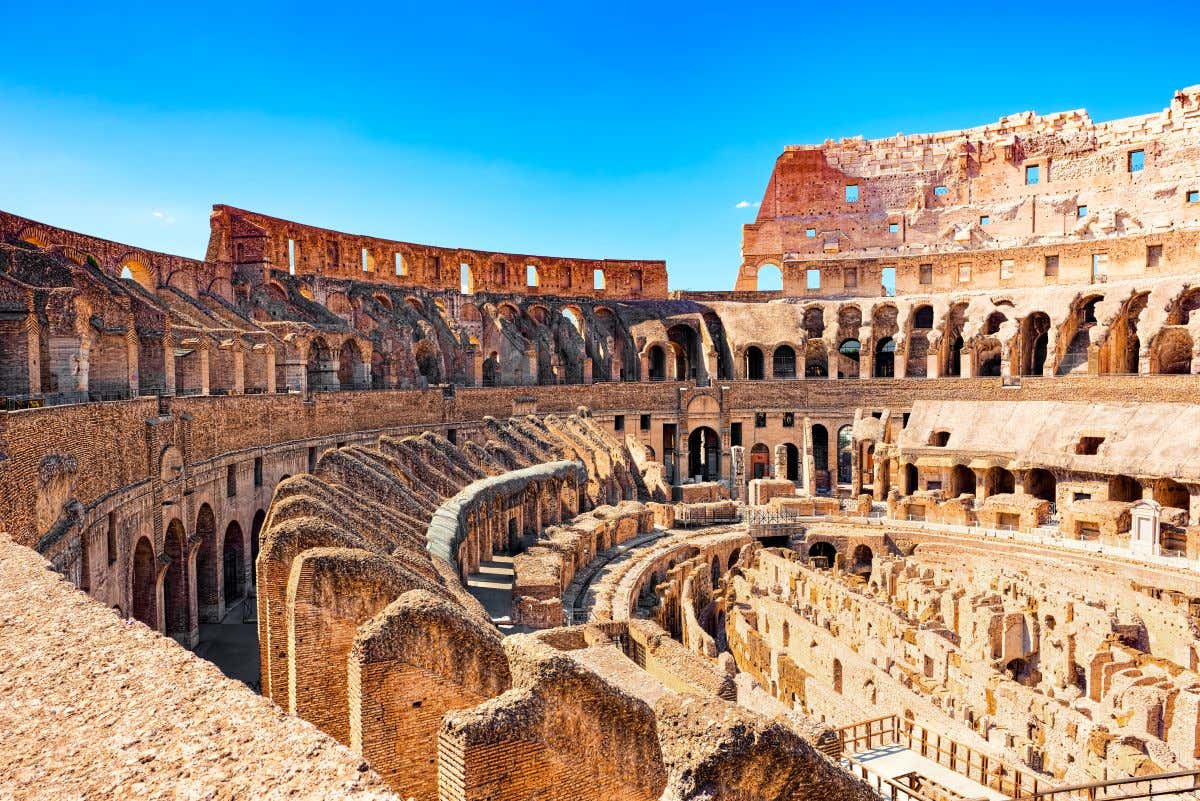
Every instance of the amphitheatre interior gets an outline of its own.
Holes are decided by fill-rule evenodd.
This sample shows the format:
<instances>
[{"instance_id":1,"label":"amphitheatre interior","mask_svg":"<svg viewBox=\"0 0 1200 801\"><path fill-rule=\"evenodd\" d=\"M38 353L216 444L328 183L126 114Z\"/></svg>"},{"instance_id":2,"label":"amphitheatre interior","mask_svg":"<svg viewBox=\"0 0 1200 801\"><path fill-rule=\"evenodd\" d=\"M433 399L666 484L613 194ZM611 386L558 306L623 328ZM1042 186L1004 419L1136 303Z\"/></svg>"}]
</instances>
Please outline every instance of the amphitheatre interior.
<instances>
[{"instance_id":1,"label":"amphitheatre interior","mask_svg":"<svg viewBox=\"0 0 1200 801\"><path fill-rule=\"evenodd\" d=\"M158 253L0 212L0 726L0 798L413 798L426 801L729 799L1114 800L1196 796L1200 773L1200 404L1200 99L1198 86L1177 91L1160 113L1096 123L1083 111L1017 114L970 130L788 147L774 163L755 222L746 226L733 290L671 291L665 262L552 257L439 247L348 234L217 204L204 260ZM761 271L780 272L783 290L757 291Z\"/></svg>"}]
</instances>

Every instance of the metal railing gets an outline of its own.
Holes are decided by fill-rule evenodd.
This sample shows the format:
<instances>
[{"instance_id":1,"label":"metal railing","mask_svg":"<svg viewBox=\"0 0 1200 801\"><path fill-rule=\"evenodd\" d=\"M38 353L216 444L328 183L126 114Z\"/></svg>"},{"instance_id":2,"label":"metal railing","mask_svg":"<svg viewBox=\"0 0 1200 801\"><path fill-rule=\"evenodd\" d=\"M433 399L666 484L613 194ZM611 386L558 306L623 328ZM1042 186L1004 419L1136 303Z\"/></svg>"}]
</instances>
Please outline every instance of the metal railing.
<instances>
[{"instance_id":1,"label":"metal railing","mask_svg":"<svg viewBox=\"0 0 1200 801\"><path fill-rule=\"evenodd\" d=\"M837 730L837 745L829 748L837 751L842 758L851 759L853 754L879 747L900 745L917 754L984 786L1014 798L1038 796L1052 789L1034 773L1014 767L940 733L933 732L909 719L891 715L859 722ZM910 788L904 788L904 792L911 795L914 791Z\"/></svg>"},{"instance_id":2,"label":"metal railing","mask_svg":"<svg viewBox=\"0 0 1200 801\"><path fill-rule=\"evenodd\" d=\"M1092 783L1072 785L1036 792L1018 797L1019 801L1037 799L1041 801L1060 801L1064 799L1083 799L1087 801L1133 801L1137 799L1194 799L1200 797L1200 768L1138 777L1131 777Z\"/></svg>"}]
</instances>

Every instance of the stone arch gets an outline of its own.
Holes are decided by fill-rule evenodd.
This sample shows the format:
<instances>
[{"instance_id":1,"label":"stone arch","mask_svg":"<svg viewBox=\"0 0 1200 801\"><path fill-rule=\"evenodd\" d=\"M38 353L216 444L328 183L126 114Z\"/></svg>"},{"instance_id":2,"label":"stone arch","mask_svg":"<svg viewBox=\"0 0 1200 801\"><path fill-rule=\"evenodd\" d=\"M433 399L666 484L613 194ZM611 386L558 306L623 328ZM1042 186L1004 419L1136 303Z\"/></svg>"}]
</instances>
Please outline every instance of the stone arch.
<instances>
[{"instance_id":1,"label":"stone arch","mask_svg":"<svg viewBox=\"0 0 1200 801\"><path fill-rule=\"evenodd\" d=\"M1019 374L1025 376L1036 376L1044 374L1048 351L1048 346L1051 323L1049 316L1044 312L1038 311L1025 316L1020 323L1020 336L1021 348L1019 362Z\"/></svg>"},{"instance_id":2,"label":"stone arch","mask_svg":"<svg viewBox=\"0 0 1200 801\"><path fill-rule=\"evenodd\" d=\"M808 549L807 553L810 563L815 559L824 559L823 567L832 567L836 562L837 551L833 544L823 540L813 543Z\"/></svg>"},{"instance_id":3,"label":"stone arch","mask_svg":"<svg viewBox=\"0 0 1200 801\"><path fill-rule=\"evenodd\" d=\"M948 496L954 498L964 494L974 495L976 491L976 477L974 471L962 464L952 466Z\"/></svg>"},{"instance_id":4,"label":"stone arch","mask_svg":"<svg viewBox=\"0 0 1200 801\"><path fill-rule=\"evenodd\" d=\"M130 257L123 261L120 266L119 273L120 278L134 281L149 292L154 293L157 288L157 279L154 272L142 260Z\"/></svg>"},{"instance_id":5,"label":"stone arch","mask_svg":"<svg viewBox=\"0 0 1200 801\"><path fill-rule=\"evenodd\" d=\"M245 545L243 532L239 523L235 519L227 525L222 542L222 571L223 605L227 609L244 596L246 585Z\"/></svg>"},{"instance_id":6,"label":"stone arch","mask_svg":"<svg viewBox=\"0 0 1200 801\"><path fill-rule=\"evenodd\" d=\"M890 337L885 337L876 343L873 368L873 376L879 378L890 378L895 376L895 358L896 344L894 339Z\"/></svg>"},{"instance_id":7,"label":"stone arch","mask_svg":"<svg viewBox=\"0 0 1200 801\"><path fill-rule=\"evenodd\" d=\"M664 347L658 343L650 346L647 350L648 379L652 381L661 381L667 379L667 366L666 353Z\"/></svg>"},{"instance_id":8,"label":"stone arch","mask_svg":"<svg viewBox=\"0 0 1200 801\"><path fill-rule=\"evenodd\" d=\"M759 442L750 448L749 465L749 478L756 479L770 478L771 457L769 448L765 443Z\"/></svg>"},{"instance_id":9,"label":"stone arch","mask_svg":"<svg viewBox=\"0 0 1200 801\"><path fill-rule=\"evenodd\" d=\"M1164 328L1155 339L1151 355L1151 372L1161 374L1173 374L1186 375L1191 373L1194 344L1192 337L1187 328L1181 326Z\"/></svg>"},{"instance_id":10,"label":"stone arch","mask_svg":"<svg viewBox=\"0 0 1200 801\"><path fill-rule=\"evenodd\" d=\"M668 340L674 348L676 363L675 375L678 380L691 380L703 377L704 369L701 357L700 339L696 329L689 325L683 324L674 324L667 329Z\"/></svg>"},{"instance_id":11,"label":"stone arch","mask_svg":"<svg viewBox=\"0 0 1200 801\"><path fill-rule=\"evenodd\" d=\"M700 426L690 432L688 438L688 476L699 476L705 481L715 481L720 479L720 467L721 445L719 436L715 430L706 426Z\"/></svg>"},{"instance_id":12,"label":"stone arch","mask_svg":"<svg viewBox=\"0 0 1200 801\"><path fill-rule=\"evenodd\" d=\"M158 567L152 543L148 537L142 535L132 551L131 578L131 616L151 628L158 630L157 592Z\"/></svg>"},{"instance_id":13,"label":"stone arch","mask_svg":"<svg viewBox=\"0 0 1200 801\"><path fill-rule=\"evenodd\" d=\"M763 350L756 345L747 346L744 353L745 373L746 380L761 380L765 377L764 370L764 357Z\"/></svg>"},{"instance_id":14,"label":"stone arch","mask_svg":"<svg viewBox=\"0 0 1200 801\"><path fill-rule=\"evenodd\" d=\"M1179 297L1173 307L1167 321L1171 325L1188 325L1191 315L1195 310L1200 309L1200 286L1187 288Z\"/></svg>"},{"instance_id":15,"label":"stone arch","mask_svg":"<svg viewBox=\"0 0 1200 801\"><path fill-rule=\"evenodd\" d=\"M1123 475L1114 475L1109 478L1108 485L1108 500L1113 501L1132 502L1142 499L1142 487L1139 481L1131 476Z\"/></svg>"},{"instance_id":16,"label":"stone arch","mask_svg":"<svg viewBox=\"0 0 1200 801\"><path fill-rule=\"evenodd\" d=\"M783 287L783 270L776 262L768 261L760 264L753 268L754 272L753 276L755 291L780 291Z\"/></svg>"},{"instance_id":17,"label":"stone arch","mask_svg":"<svg viewBox=\"0 0 1200 801\"><path fill-rule=\"evenodd\" d=\"M1056 477L1049 471L1041 467L1028 470L1024 478L1024 488L1027 495L1052 503L1056 503Z\"/></svg>"},{"instance_id":18,"label":"stone arch","mask_svg":"<svg viewBox=\"0 0 1200 801\"><path fill-rule=\"evenodd\" d=\"M310 391L321 391L337 389L337 382L338 370L335 363L334 352L324 337L316 336L309 343L306 362L307 384Z\"/></svg>"},{"instance_id":19,"label":"stone arch","mask_svg":"<svg viewBox=\"0 0 1200 801\"><path fill-rule=\"evenodd\" d=\"M861 353L861 344L857 338L849 338L842 341L838 347L838 379L851 379L859 377L859 373Z\"/></svg>"},{"instance_id":20,"label":"stone arch","mask_svg":"<svg viewBox=\"0 0 1200 801\"><path fill-rule=\"evenodd\" d=\"M340 347L337 375L340 389L356 389L363 388L364 383L362 379L366 372L365 368L366 364L361 347L355 337L348 337Z\"/></svg>"},{"instance_id":21,"label":"stone arch","mask_svg":"<svg viewBox=\"0 0 1200 801\"><path fill-rule=\"evenodd\" d=\"M782 445L785 451L785 478L790 481L797 482L800 480L799 449L794 443L789 442Z\"/></svg>"},{"instance_id":22,"label":"stone arch","mask_svg":"<svg viewBox=\"0 0 1200 801\"><path fill-rule=\"evenodd\" d=\"M854 549L852 553L851 563L852 563L851 571L856 574L861 575L870 574L873 562L873 554L872 550L868 545L860 543Z\"/></svg>"},{"instance_id":23,"label":"stone arch","mask_svg":"<svg viewBox=\"0 0 1200 801\"><path fill-rule=\"evenodd\" d=\"M164 554L168 561L163 581L163 614L165 633L187 647L193 643L192 605L195 599L188 580L188 546L186 533L181 519L175 518L168 524L165 535Z\"/></svg>"},{"instance_id":24,"label":"stone arch","mask_svg":"<svg viewBox=\"0 0 1200 801\"><path fill-rule=\"evenodd\" d=\"M260 548L260 541L262 529L265 520L266 514L264 510L260 508L255 513L252 520L250 539L250 578L251 584L256 585L257 569L257 561ZM285 476L280 479L281 482L289 476Z\"/></svg>"},{"instance_id":25,"label":"stone arch","mask_svg":"<svg viewBox=\"0 0 1200 801\"><path fill-rule=\"evenodd\" d=\"M849 484L853 481L852 450L853 444L852 429L851 425L844 425L838 430L837 441L837 479L839 484Z\"/></svg>"},{"instance_id":26,"label":"stone arch","mask_svg":"<svg viewBox=\"0 0 1200 801\"><path fill-rule=\"evenodd\" d=\"M985 484L988 489L988 496L999 494L1011 494L1015 492L1015 478L1012 472L1002 467L994 466L987 469L985 475Z\"/></svg>"},{"instance_id":27,"label":"stone arch","mask_svg":"<svg viewBox=\"0 0 1200 801\"><path fill-rule=\"evenodd\" d=\"M1170 478L1160 478L1155 481L1153 487L1153 499L1164 507L1176 508L1188 510L1190 505L1189 490L1182 484Z\"/></svg>"},{"instance_id":28,"label":"stone arch","mask_svg":"<svg viewBox=\"0 0 1200 801\"><path fill-rule=\"evenodd\" d=\"M805 349L805 378L827 378L829 374L827 356L824 343L820 340L809 340Z\"/></svg>"},{"instance_id":29,"label":"stone arch","mask_svg":"<svg viewBox=\"0 0 1200 801\"><path fill-rule=\"evenodd\" d=\"M215 513L209 503L203 503L198 511L195 528L199 543L196 560L196 577L197 599L200 621L208 623L219 622L223 611L220 592L221 546L217 538Z\"/></svg>"},{"instance_id":30,"label":"stone arch","mask_svg":"<svg viewBox=\"0 0 1200 801\"><path fill-rule=\"evenodd\" d=\"M772 354L772 377L776 379L792 379L796 377L796 351L794 347L788 344L778 344Z\"/></svg>"}]
</instances>

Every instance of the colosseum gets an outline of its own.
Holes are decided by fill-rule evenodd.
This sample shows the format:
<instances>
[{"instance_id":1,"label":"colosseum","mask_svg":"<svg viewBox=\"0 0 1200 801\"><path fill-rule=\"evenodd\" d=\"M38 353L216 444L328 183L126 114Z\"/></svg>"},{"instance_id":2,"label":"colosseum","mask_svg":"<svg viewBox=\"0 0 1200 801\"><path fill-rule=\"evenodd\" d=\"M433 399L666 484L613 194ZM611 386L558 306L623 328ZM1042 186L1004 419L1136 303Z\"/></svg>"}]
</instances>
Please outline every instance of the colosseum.
<instances>
[{"instance_id":1,"label":"colosseum","mask_svg":"<svg viewBox=\"0 0 1200 801\"><path fill-rule=\"evenodd\" d=\"M416 799L420 801L1010 801L1117 801L1195 798L1200 782L1200 466L1200 86L1177 91L1162 112L1096 123L1083 111L1019 114L968 130L786 147L774 164L729 290L671 290L666 262L543 256L442 247L350 234L217 204L203 260L159 253L0 212L0 776L0 799ZM758 290L763 270L782 275L782 291Z\"/></svg>"}]
</instances>

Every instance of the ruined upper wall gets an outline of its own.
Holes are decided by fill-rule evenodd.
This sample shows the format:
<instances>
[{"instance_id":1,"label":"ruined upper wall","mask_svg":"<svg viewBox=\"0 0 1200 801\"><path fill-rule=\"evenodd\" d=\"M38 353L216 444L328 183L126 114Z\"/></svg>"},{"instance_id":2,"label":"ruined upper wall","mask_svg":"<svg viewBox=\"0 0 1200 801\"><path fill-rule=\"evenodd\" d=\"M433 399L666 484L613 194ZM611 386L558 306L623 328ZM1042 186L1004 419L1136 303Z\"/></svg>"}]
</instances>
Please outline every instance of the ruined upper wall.
<instances>
[{"instance_id":1,"label":"ruined upper wall","mask_svg":"<svg viewBox=\"0 0 1200 801\"><path fill-rule=\"evenodd\" d=\"M621 299L664 298L668 290L665 261L562 258L432 246L343 233L217 204L211 218L211 234L208 261L230 261L239 265L265 265L299 274L319 274L333 277L367 279L408 287L459 290L463 264L468 268L468 292L514 292Z\"/></svg>"},{"instance_id":2,"label":"ruined upper wall","mask_svg":"<svg viewBox=\"0 0 1200 801\"><path fill-rule=\"evenodd\" d=\"M1183 273L1196 268L1196 228L1200 226L1200 85L1176 92L1170 106L1158 113L1095 124L1082 109L1042 116L1026 111L974 129L869 140L859 137L786 148L775 164L755 223L743 227L743 262L735 290L754 290L759 267L770 262L783 268L786 295L880 294L883 267L894 267L898 293L970 286L1007 287L1092 280L1094 255L1102 255L1097 281L1105 275L1129 277L1143 273ZM808 287L807 270L821 270L820 289Z\"/></svg>"},{"instance_id":3,"label":"ruined upper wall","mask_svg":"<svg viewBox=\"0 0 1200 801\"><path fill-rule=\"evenodd\" d=\"M194 298L206 292L233 302L232 267L228 262L207 262L150 250L81 233L0 211L0 241L21 242L59 251L76 265L90 264L113 278L120 278L125 271L152 294L157 287L171 287Z\"/></svg>"}]
</instances>

